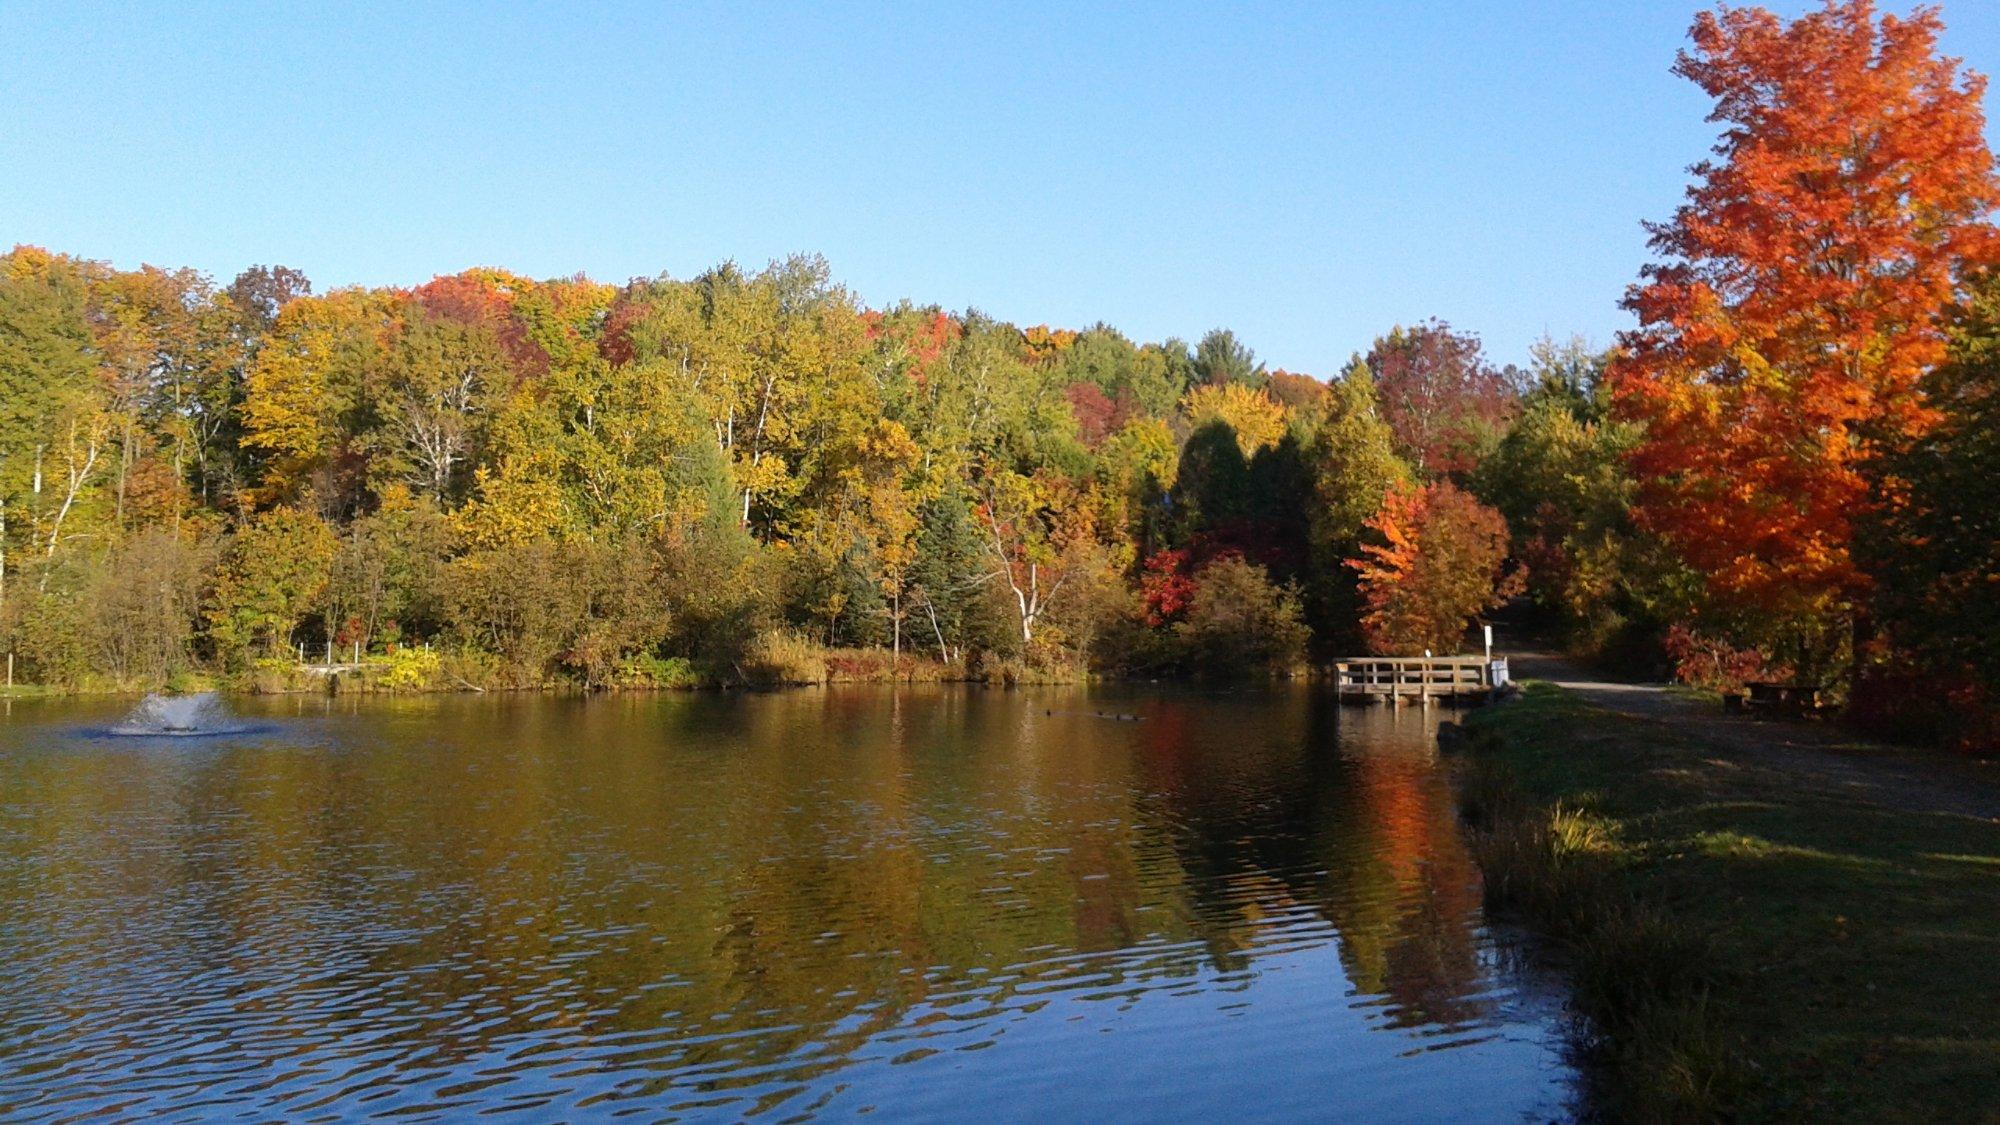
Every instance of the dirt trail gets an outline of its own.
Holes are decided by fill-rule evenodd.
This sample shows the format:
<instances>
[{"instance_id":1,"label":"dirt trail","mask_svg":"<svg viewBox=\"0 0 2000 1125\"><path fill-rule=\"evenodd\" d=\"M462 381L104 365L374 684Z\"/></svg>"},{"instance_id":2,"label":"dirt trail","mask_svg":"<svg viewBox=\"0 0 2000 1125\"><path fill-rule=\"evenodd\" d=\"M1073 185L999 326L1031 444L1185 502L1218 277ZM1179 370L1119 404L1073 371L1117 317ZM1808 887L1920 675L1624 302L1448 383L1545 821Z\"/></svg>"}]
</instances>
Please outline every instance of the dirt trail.
<instances>
[{"instance_id":1,"label":"dirt trail","mask_svg":"<svg viewBox=\"0 0 2000 1125\"><path fill-rule=\"evenodd\" d=\"M1666 685L1611 682L1546 653L1510 654L1510 669L1514 678L1542 680L1561 686L1606 709L1656 721L1729 757L1853 799L1896 809L2000 820L2000 763L1980 762L1865 742L1835 726L1758 719L1723 713L1716 705L1673 692Z\"/></svg>"}]
</instances>

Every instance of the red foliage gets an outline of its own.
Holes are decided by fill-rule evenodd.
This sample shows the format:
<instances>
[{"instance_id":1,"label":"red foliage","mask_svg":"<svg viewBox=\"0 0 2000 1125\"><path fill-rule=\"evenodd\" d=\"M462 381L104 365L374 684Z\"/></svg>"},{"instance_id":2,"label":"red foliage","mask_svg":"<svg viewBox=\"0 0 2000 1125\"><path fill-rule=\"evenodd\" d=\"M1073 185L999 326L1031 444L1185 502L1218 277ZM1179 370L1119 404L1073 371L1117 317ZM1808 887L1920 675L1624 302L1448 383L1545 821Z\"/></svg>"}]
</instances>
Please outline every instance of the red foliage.
<instances>
[{"instance_id":1,"label":"red foliage","mask_svg":"<svg viewBox=\"0 0 2000 1125\"><path fill-rule=\"evenodd\" d=\"M631 339L632 326L643 319L647 311L646 302L638 297L633 286L619 293L608 312L599 339L599 351L609 363L620 366L632 363L636 358L636 350Z\"/></svg>"},{"instance_id":2,"label":"red foliage","mask_svg":"<svg viewBox=\"0 0 2000 1125\"><path fill-rule=\"evenodd\" d=\"M1421 474L1436 475L1470 470L1478 457L1481 438L1502 426L1517 404L1504 376L1485 360L1477 336L1453 331L1447 323L1434 320L1410 329L1399 329L1377 342L1365 360L1376 381L1382 417L1388 424L1402 453Z\"/></svg>"},{"instance_id":3,"label":"red foliage","mask_svg":"<svg viewBox=\"0 0 2000 1125\"><path fill-rule=\"evenodd\" d=\"M433 315L468 324L488 327L523 376L538 377L547 374L550 363L548 354L529 337L526 328L514 314L513 303L515 295L505 276L492 271L476 270L437 278L411 291L411 298Z\"/></svg>"},{"instance_id":4,"label":"red foliage","mask_svg":"<svg viewBox=\"0 0 2000 1125\"><path fill-rule=\"evenodd\" d=\"M949 347L963 335L963 325L955 318L940 311L919 321L903 315L888 315L876 310L866 310L861 315L868 340L892 351L899 349L910 362L909 375L918 386L926 385L932 368L940 361Z\"/></svg>"},{"instance_id":5,"label":"red foliage","mask_svg":"<svg viewBox=\"0 0 2000 1125\"><path fill-rule=\"evenodd\" d=\"M1862 732L1887 740L1941 746L1962 753L1985 757L2000 756L2000 691L1968 670L1949 675L1904 664L1866 668L1856 677L1843 718Z\"/></svg>"},{"instance_id":6,"label":"red foliage","mask_svg":"<svg viewBox=\"0 0 2000 1125\"><path fill-rule=\"evenodd\" d=\"M1198 585L1190 572L1190 553L1184 549L1158 552L1144 561L1140 587L1146 624L1159 627L1181 619L1191 604Z\"/></svg>"},{"instance_id":7,"label":"red foliage","mask_svg":"<svg viewBox=\"0 0 2000 1125\"><path fill-rule=\"evenodd\" d=\"M1768 660L1762 653L1753 649L1738 648L1718 639L1701 635L1678 623L1669 630L1664 642L1665 651L1674 664L1675 676L1680 682L1696 688L1726 692L1740 692L1746 683L1758 681L1783 681L1791 678L1791 670Z\"/></svg>"},{"instance_id":8,"label":"red foliage","mask_svg":"<svg viewBox=\"0 0 2000 1125\"><path fill-rule=\"evenodd\" d=\"M1077 421L1081 437L1088 447L1095 449L1111 434L1117 431L1126 420L1126 411L1122 403L1113 401L1094 383L1081 382L1072 384L1065 390L1065 396Z\"/></svg>"}]
</instances>

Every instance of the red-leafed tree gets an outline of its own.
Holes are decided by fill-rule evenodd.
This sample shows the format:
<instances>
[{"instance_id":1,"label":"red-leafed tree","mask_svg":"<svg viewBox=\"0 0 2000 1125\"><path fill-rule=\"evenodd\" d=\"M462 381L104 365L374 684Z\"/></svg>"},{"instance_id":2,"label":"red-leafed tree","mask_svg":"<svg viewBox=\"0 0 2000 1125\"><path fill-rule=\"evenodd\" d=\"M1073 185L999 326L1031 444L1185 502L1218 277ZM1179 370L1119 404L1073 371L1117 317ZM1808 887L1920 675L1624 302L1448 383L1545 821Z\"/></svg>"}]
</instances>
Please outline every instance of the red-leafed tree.
<instances>
[{"instance_id":1,"label":"red-leafed tree","mask_svg":"<svg viewBox=\"0 0 2000 1125\"><path fill-rule=\"evenodd\" d=\"M1064 395L1077 422L1079 434L1088 447L1095 449L1124 422L1125 411L1095 384L1079 382L1070 384L1065 390Z\"/></svg>"},{"instance_id":2,"label":"red-leafed tree","mask_svg":"<svg viewBox=\"0 0 2000 1125\"><path fill-rule=\"evenodd\" d=\"M1867 470L1876 453L1932 425L1918 379L1945 355L1941 319L1967 266L1992 260L1997 243L1988 218L2000 196L1982 126L1983 79L1935 52L1941 22L1933 9L1878 19L1869 0L1830 0L1823 9L1789 23L1759 8L1725 9L1698 17L1675 69L1716 99L1712 120L1726 126L1713 159L1694 166L1695 182L1673 220L1650 228L1660 262L1646 267L1625 302L1641 321L1607 375L1618 410L1647 427L1633 464L1643 484L1637 515L1706 580L1710 607L1750 639L1781 648L1809 674L1830 672L1864 581L1850 555L1853 522L1880 499Z\"/></svg>"},{"instance_id":3,"label":"red-leafed tree","mask_svg":"<svg viewBox=\"0 0 2000 1125\"><path fill-rule=\"evenodd\" d=\"M490 330L519 372L534 378L546 374L550 364L548 353L534 342L515 313L514 303L522 293L536 288L536 283L501 270L475 269L439 277L411 291L410 296L431 315Z\"/></svg>"},{"instance_id":4,"label":"red-leafed tree","mask_svg":"<svg viewBox=\"0 0 2000 1125\"><path fill-rule=\"evenodd\" d=\"M1393 489L1386 497L1381 511L1366 524L1380 539L1362 546L1363 556L1348 563L1358 573L1363 609L1362 634L1373 652L1390 655L1413 655L1426 650L1440 654L1457 653L1470 624L1482 613L1498 605L1521 588L1520 574L1505 573L1509 532L1501 515L1446 480L1419 487Z\"/></svg>"},{"instance_id":5,"label":"red-leafed tree","mask_svg":"<svg viewBox=\"0 0 2000 1125\"><path fill-rule=\"evenodd\" d=\"M1478 337L1454 331L1448 324L1435 320L1406 329L1400 327L1375 342L1365 361L1375 380L1381 415L1390 427L1399 453L1422 475L1431 476L1467 471L1500 436L1517 402L1505 376L1485 360Z\"/></svg>"},{"instance_id":6,"label":"red-leafed tree","mask_svg":"<svg viewBox=\"0 0 2000 1125\"><path fill-rule=\"evenodd\" d=\"M1140 589L1144 620L1150 626L1159 627L1179 621L1184 616L1198 588L1191 573L1190 552L1184 549L1160 551L1145 559L1140 580Z\"/></svg>"}]
</instances>

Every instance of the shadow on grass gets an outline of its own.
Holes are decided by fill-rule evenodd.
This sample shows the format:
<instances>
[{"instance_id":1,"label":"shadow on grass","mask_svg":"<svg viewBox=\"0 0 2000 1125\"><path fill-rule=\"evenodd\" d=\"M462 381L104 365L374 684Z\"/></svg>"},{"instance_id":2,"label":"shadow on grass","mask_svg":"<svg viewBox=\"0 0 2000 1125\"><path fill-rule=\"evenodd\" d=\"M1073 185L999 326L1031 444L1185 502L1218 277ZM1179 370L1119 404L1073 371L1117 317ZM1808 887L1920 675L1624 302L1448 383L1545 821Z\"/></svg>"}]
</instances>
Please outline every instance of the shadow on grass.
<instances>
[{"instance_id":1,"label":"shadow on grass","mask_svg":"<svg viewBox=\"0 0 2000 1125\"><path fill-rule=\"evenodd\" d=\"M1599 1108L1621 1119L1993 1119L2000 1102L2000 822L1868 805L1678 739L1660 724L1594 709L1556 688L1533 684L1521 699L1477 713L1470 721L1467 799L1496 909L1517 912L1552 938L1567 955L1597 1074Z\"/></svg>"}]
</instances>

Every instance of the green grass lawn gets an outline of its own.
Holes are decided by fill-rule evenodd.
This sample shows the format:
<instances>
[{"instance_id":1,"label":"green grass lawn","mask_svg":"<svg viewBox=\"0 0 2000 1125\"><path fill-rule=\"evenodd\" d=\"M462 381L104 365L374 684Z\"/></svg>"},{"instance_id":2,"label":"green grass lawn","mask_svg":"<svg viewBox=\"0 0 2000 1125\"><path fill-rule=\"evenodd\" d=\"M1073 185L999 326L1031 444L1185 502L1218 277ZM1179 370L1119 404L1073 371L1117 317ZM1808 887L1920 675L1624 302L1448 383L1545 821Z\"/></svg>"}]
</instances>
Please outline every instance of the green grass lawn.
<instances>
[{"instance_id":1,"label":"green grass lawn","mask_svg":"<svg viewBox=\"0 0 2000 1125\"><path fill-rule=\"evenodd\" d=\"M1566 949L1580 982L1580 1005L1602 1029L1599 1101L1616 1117L2000 1121L2000 823L1966 817L1887 810L1834 797L1680 739L1657 724L1596 709L1556 687L1534 684L1519 699L1472 716L1470 809L1485 834L1497 906L1518 909Z\"/></svg>"}]
</instances>

